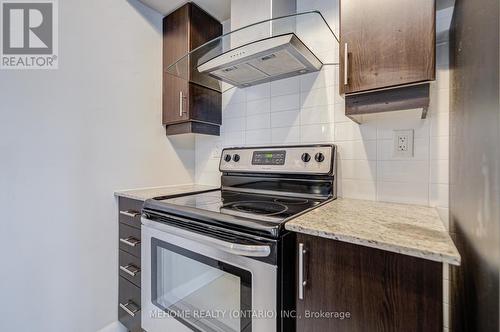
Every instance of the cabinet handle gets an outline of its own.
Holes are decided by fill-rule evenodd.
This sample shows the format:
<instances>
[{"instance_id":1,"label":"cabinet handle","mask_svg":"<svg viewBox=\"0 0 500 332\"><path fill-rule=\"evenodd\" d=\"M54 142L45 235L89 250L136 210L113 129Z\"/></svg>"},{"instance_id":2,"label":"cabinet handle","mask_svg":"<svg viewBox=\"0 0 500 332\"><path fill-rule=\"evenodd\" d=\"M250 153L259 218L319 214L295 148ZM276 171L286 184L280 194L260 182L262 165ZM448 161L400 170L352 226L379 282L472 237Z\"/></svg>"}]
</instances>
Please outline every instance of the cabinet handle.
<instances>
[{"instance_id":1,"label":"cabinet handle","mask_svg":"<svg viewBox=\"0 0 500 332\"><path fill-rule=\"evenodd\" d=\"M141 270L141 269L132 264L128 264L130 265L123 266L119 266L119 269L124 272L130 275L130 276L135 277Z\"/></svg>"},{"instance_id":2,"label":"cabinet handle","mask_svg":"<svg viewBox=\"0 0 500 332\"><path fill-rule=\"evenodd\" d=\"M348 67L349 69L348 62L348 43L345 43L344 54L344 85L348 85Z\"/></svg>"},{"instance_id":3,"label":"cabinet handle","mask_svg":"<svg viewBox=\"0 0 500 332\"><path fill-rule=\"evenodd\" d=\"M305 248L304 250L304 245L303 243L299 243L299 249L298 247L299 253L299 268L298 266L299 272L299 276L298 288L299 286L298 293L299 299L302 300L304 299L304 289L307 284L307 282L304 278L304 255L306 252Z\"/></svg>"},{"instance_id":4,"label":"cabinet handle","mask_svg":"<svg viewBox=\"0 0 500 332\"><path fill-rule=\"evenodd\" d=\"M133 218L134 218L140 215L141 213L136 211L130 210L126 210L128 211L119 211L120 214L123 215Z\"/></svg>"},{"instance_id":5,"label":"cabinet handle","mask_svg":"<svg viewBox=\"0 0 500 332\"><path fill-rule=\"evenodd\" d=\"M135 247L141 243L141 241L131 236L127 238L120 238L119 240L120 242L125 244L131 247Z\"/></svg>"},{"instance_id":6,"label":"cabinet handle","mask_svg":"<svg viewBox=\"0 0 500 332\"><path fill-rule=\"evenodd\" d=\"M183 93L181 90L179 93L179 116L182 117L184 113L184 109L183 105L184 103L184 98L185 98Z\"/></svg>"},{"instance_id":7,"label":"cabinet handle","mask_svg":"<svg viewBox=\"0 0 500 332\"><path fill-rule=\"evenodd\" d=\"M119 304L120 308L121 308L131 316L134 317L140 310L140 309L134 302L130 301L124 304L120 303ZM132 306L134 307L132 310L128 308L130 307L128 306Z\"/></svg>"}]
</instances>

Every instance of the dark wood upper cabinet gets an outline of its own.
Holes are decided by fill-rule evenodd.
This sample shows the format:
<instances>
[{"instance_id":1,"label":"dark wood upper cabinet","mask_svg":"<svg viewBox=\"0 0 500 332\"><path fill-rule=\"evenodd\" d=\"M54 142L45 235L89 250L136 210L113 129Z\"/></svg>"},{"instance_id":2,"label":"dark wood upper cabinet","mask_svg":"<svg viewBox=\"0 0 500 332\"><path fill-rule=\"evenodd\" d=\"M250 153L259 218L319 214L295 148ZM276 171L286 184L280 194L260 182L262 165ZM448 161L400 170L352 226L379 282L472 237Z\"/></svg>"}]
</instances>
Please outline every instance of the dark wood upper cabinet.
<instances>
[{"instance_id":1,"label":"dark wood upper cabinet","mask_svg":"<svg viewBox=\"0 0 500 332\"><path fill-rule=\"evenodd\" d=\"M435 80L435 0L388 0L384 1L376 0L340 0L340 94L356 93L371 90Z\"/></svg>"},{"instance_id":2,"label":"dark wood upper cabinet","mask_svg":"<svg viewBox=\"0 0 500 332\"><path fill-rule=\"evenodd\" d=\"M442 264L422 259L333 240L301 234L297 234L297 248L302 250L302 265L299 251L297 257L298 266L297 281L305 281L302 297L299 288L297 292L297 331L306 332L340 331L345 332L441 332L443 328L442 289Z\"/></svg>"},{"instance_id":3,"label":"dark wood upper cabinet","mask_svg":"<svg viewBox=\"0 0 500 332\"><path fill-rule=\"evenodd\" d=\"M221 113L221 93L217 82L199 74L196 68L198 63L196 55L186 58L178 64L176 76L166 69L175 62L182 58L189 52L222 34L222 25L216 19L191 2L186 4L164 18L163 23L163 123L166 127L167 135L187 133L195 133L219 135L222 118Z\"/></svg>"},{"instance_id":4,"label":"dark wood upper cabinet","mask_svg":"<svg viewBox=\"0 0 500 332\"><path fill-rule=\"evenodd\" d=\"M340 0L340 42L339 53L340 65L339 70L340 94L345 94L346 104L346 116L359 123L371 118L366 114L418 108L422 110L421 117L425 118L429 104L429 81L435 80L435 0L389 0L385 1L373 0Z\"/></svg>"}]
</instances>

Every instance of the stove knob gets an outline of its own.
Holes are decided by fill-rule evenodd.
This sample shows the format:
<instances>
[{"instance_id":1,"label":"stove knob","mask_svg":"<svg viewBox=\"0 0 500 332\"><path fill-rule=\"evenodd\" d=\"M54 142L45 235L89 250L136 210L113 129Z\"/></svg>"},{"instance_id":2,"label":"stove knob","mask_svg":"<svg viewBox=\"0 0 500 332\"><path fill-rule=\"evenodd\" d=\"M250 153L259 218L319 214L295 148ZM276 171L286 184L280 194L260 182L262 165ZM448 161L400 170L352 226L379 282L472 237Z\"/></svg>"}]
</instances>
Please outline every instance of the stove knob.
<instances>
[{"instance_id":1,"label":"stove knob","mask_svg":"<svg viewBox=\"0 0 500 332\"><path fill-rule=\"evenodd\" d=\"M227 153L224 157L224 159L226 162L230 162L231 160L231 156L228 154Z\"/></svg>"},{"instance_id":2,"label":"stove knob","mask_svg":"<svg viewBox=\"0 0 500 332\"><path fill-rule=\"evenodd\" d=\"M325 159L324 155L321 153L317 153L315 156L315 160L318 162L323 162Z\"/></svg>"},{"instance_id":3,"label":"stove knob","mask_svg":"<svg viewBox=\"0 0 500 332\"><path fill-rule=\"evenodd\" d=\"M240 156L238 154L234 154L233 156L233 160L234 162L238 162L240 160Z\"/></svg>"},{"instance_id":4,"label":"stove knob","mask_svg":"<svg viewBox=\"0 0 500 332\"><path fill-rule=\"evenodd\" d=\"M308 162L312 159L311 158L310 154L306 153L303 153L301 157L302 161L304 162Z\"/></svg>"}]
</instances>

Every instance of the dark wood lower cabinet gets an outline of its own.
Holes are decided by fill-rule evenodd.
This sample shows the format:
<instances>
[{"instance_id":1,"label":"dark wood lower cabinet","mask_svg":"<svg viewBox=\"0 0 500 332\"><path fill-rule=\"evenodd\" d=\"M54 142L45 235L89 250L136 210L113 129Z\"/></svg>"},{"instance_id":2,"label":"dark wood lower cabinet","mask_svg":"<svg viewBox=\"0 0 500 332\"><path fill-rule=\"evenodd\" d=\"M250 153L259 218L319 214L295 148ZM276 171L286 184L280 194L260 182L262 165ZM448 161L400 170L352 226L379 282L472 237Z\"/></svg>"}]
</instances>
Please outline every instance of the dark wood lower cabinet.
<instances>
[{"instance_id":1,"label":"dark wood lower cabinet","mask_svg":"<svg viewBox=\"0 0 500 332\"><path fill-rule=\"evenodd\" d=\"M303 255L303 270L297 272L303 274L305 282L303 300L297 298L297 332L327 332L331 331L346 332L441 332L443 328L442 289L442 264L408 256L313 236L297 234L297 249L301 243L305 251Z\"/></svg>"},{"instance_id":2,"label":"dark wood lower cabinet","mask_svg":"<svg viewBox=\"0 0 500 332\"><path fill-rule=\"evenodd\" d=\"M140 212L144 202L121 197L119 199L119 265L117 268L119 272L119 294L118 313L119 321L131 332L141 332L141 251L141 229Z\"/></svg>"}]
</instances>

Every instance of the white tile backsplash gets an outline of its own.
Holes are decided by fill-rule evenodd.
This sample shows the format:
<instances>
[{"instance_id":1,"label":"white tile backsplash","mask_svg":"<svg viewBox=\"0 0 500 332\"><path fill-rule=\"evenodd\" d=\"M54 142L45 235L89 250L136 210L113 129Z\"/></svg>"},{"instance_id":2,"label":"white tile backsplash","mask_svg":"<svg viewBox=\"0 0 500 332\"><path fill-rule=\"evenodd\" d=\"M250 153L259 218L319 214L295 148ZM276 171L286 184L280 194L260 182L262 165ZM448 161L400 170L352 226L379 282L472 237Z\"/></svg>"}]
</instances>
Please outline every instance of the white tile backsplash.
<instances>
[{"instance_id":1,"label":"white tile backsplash","mask_svg":"<svg viewBox=\"0 0 500 332\"><path fill-rule=\"evenodd\" d=\"M300 111L300 121L302 125L332 123L334 122L334 105L326 105L322 106L306 108L302 108Z\"/></svg>"},{"instance_id":2,"label":"white tile backsplash","mask_svg":"<svg viewBox=\"0 0 500 332\"><path fill-rule=\"evenodd\" d=\"M313 125L305 125L301 126L301 143L312 143L329 142L333 142L334 130L333 124L315 124Z\"/></svg>"},{"instance_id":3,"label":"white tile backsplash","mask_svg":"<svg viewBox=\"0 0 500 332\"><path fill-rule=\"evenodd\" d=\"M448 215L448 205L449 114L449 96L448 45L438 45L436 81L432 83L428 119L420 119L421 109L407 110L377 115L369 122L360 126L345 116L344 99L339 95L338 66L325 65L321 71L242 89L231 89L223 93L223 121L221 138L217 141L204 138L197 139L197 157L196 172L198 181L217 184L218 164L203 162L224 146L272 145L334 143L338 146L338 196L363 199L389 201L436 206L441 216ZM409 158L398 158L393 156L393 130L414 129L414 156ZM330 22L333 28L337 27L338 13L335 3L324 0L298 0L297 7L305 10L320 9ZM218 144L219 148L211 148L210 144Z\"/></svg>"},{"instance_id":4,"label":"white tile backsplash","mask_svg":"<svg viewBox=\"0 0 500 332\"><path fill-rule=\"evenodd\" d=\"M263 145L270 144L272 143L271 138L271 129L261 129L259 130L247 130L245 140L246 138L245 145Z\"/></svg>"},{"instance_id":5,"label":"white tile backsplash","mask_svg":"<svg viewBox=\"0 0 500 332\"><path fill-rule=\"evenodd\" d=\"M269 113L270 111L270 102L269 98L265 99L260 99L249 101L246 105L246 115L254 115L264 113Z\"/></svg>"},{"instance_id":6,"label":"white tile backsplash","mask_svg":"<svg viewBox=\"0 0 500 332\"><path fill-rule=\"evenodd\" d=\"M300 126L301 122L300 119L300 110L296 109L298 110L294 110L279 112L275 112L271 114L271 127L273 128L286 127L296 127Z\"/></svg>"},{"instance_id":7,"label":"white tile backsplash","mask_svg":"<svg viewBox=\"0 0 500 332\"><path fill-rule=\"evenodd\" d=\"M293 127L289 127L273 128L271 132L272 144L279 145L292 144L296 143L300 143L300 127L297 126Z\"/></svg>"},{"instance_id":8,"label":"white tile backsplash","mask_svg":"<svg viewBox=\"0 0 500 332\"><path fill-rule=\"evenodd\" d=\"M271 97L271 111L274 112L279 112L288 110L299 109L300 107L300 97L298 93L293 94L277 96Z\"/></svg>"},{"instance_id":9,"label":"white tile backsplash","mask_svg":"<svg viewBox=\"0 0 500 332\"><path fill-rule=\"evenodd\" d=\"M265 114L260 114L248 116L246 118L246 130L266 129L271 127L271 117L270 113L263 113Z\"/></svg>"},{"instance_id":10,"label":"white tile backsplash","mask_svg":"<svg viewBox=\"0 0 500 332\"><path fill-rule=\"evenodd\" d=\"M271 82L271 97L293 94L298 94L300 91L300 76L296 76L290 78L277 81L273 82Z\"/></svg>"}]
</instances>

